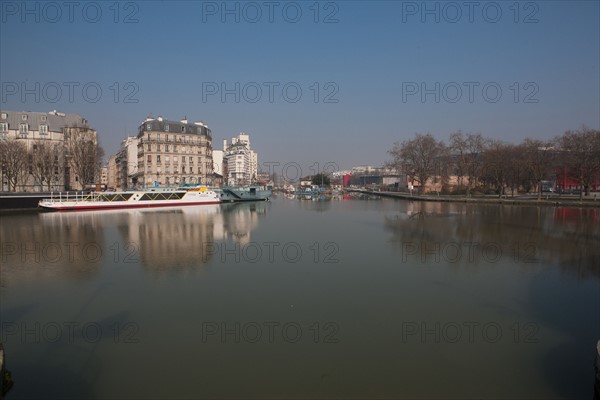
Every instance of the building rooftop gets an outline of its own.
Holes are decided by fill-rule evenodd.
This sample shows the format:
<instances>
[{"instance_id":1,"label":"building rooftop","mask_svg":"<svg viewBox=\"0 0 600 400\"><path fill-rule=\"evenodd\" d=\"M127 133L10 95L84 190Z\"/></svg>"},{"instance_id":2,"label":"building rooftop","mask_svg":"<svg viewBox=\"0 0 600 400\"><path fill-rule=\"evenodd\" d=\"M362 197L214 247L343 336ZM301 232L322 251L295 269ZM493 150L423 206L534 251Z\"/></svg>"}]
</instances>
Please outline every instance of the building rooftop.
<instances>
[{"instance_id":1,"label":"building rooftop","mask_svg":"<svg viewBox=\"0 0 600 400\"><path fill-rule=\"evenodd\" d=\"M227 150L237 148L243 148L247 149L248 148L246 144L241 142L237 142L228 146Z\"/></svg>"},{"instance_id":2,"label":"building rooftop","mask_svg":"<svg viewBox=\"0 0 600 400\"><path fill-rule=\"evenodd\" d=\"M64 127L71 127L75 126L80 127L90 128L88 121L77 114L69 114L61 113L56 110L49 112L15 111L0 110L0 122L8 122L9 128L14 130L18 128L21 123L27 123L32 130L39 130L39 125L48 125L48 131L57 132L62 132Z\"/></svg>"},{"instance_id":3,"label":"building rooftop","mask_svg":"<svg viewBox=\"0 0 600 400\"><path fill-rule=\"evenodd\" d=\"M160 132L176 134L195 134L208 136L212 135L210 129L202 121L190 122L186 119L182 119L181 121L173 121L157 117L158 118L147 117L145 121L140 126L138 136L146 132Z\"/></svg>"}]
</instances>

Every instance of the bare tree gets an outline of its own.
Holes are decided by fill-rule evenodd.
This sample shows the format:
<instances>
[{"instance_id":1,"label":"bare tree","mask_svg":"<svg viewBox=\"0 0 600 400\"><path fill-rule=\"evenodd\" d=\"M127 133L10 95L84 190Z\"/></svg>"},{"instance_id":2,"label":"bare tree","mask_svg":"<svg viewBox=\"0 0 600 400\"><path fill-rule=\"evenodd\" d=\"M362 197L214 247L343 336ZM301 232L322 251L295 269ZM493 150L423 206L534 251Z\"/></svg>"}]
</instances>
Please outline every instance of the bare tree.
<instances>
[{"instance_id":1,"label":"bare tree","mask_svg":"<svg viewBox=\"0 0 600 400\"><path fill-rule=\"evenodd\" d=\"M527 163L525 146L521 144L519 145L510 145L510 151L507 150L504 155L505 159L506 177L506 184L511 190L511 196L514 196L516 190L518 192L519 188L523 188L527 191L529 191L531 184L531 172Z\"/></svg>"},{"instance_id":2,"label":"bare tree","mask_svg":"<svg viewBox=\"0 0 600 400\"><path fill-rule=\"evenodd\" d=\"M399 170L403 170L410 179L416 180L419 184L421 193L424 191L426 183L430 178L439 176L444 177L443 169L440 163L442 158L446 153L446 148L443 142L436 140L431 134L415 134L415 138L401 143L395 143L392 149L388 153L394 158L389 165Z\"/></svg>"},{"instance_id":3,"label":"bare tree","mask_svg":"<svg viewBox=\"0 0 600 400\"><path fill-rule=\"evenodd\" d=\"M466 197L469 197L471 189L480 176L482 165L482 154L485 148L485 140L480 133L474 134L469 133L465 135L460 130L450 135L450 140L449 149L454 159L456 166L459 186L464 185L464 177L467 177L466 192Z\"/></svg>"},{"instance_id":4,"label":"bare tree","mask_svg":"<svg viewBox=\"0 0 600 400\"><path fill-rule=\"evenodd\" d=\"M93 184L98 174L99 164L97 160L98 152L96 140L96 136L91 129L74 126L67 129L66 141L67 143L67 152L70 159L70 163L79 181L81 188L85 189L86 185Z\"/></svg>"},{"instance_id":5,"label":"bare tree","mask_svg":"<svg viewBox=\"0 0 600 400\"><path fill-rule=\"evenodd\" d=\"M8 191L16 191L18 185L24 185L26 181L28 172L28 154L25 144L15 139L6 140L0 141L0 157L3 174L8 183Z\"/></svg>"},{"instance_id":6,"label":"bare tree","mask_svg":"<svg viewBox=\"0 0 600 400\"><path fill-rule=\"evenodd\" d=\"M43 190L46 184L48 190L51 190L56 164L54 152L52 144L44 140L39 140L33 143L33 149L31 154L32 158L32 173L34 180Z\"/></svg>"},{"instance_id":7,"label":"bare tree","mask_svg":"<svg viewBox=\"0 0 600 400\"><path fill-rule=\"evenodd\" d=\"M522 159L525 163L531 179L535 185L538 195L538 200L541 200L542 188L542 182L548 175L548 171L554 166L555 152L551 142L526 138L522 143L523 155Z\"/></svg>"},{"instance_id":8,"label":"bare tree","mask_svg":"<svg viewBox=\"0 0 600 400\"><path fill-rule=\"evenodd\" d=\"M96 144L96 165L95 178L96 182L100 182L101 180L101 173L102 167L104 163L105 151L103 147L101 145L99 139Z\"/></svg>"},{"instance_id":9,"label":"bare tree","mask_svg":"<svg viewBox=\"0 0 600 400\"><path fill-rule=\"evenodd\" d=\"M587 196L589 194L591 185L600 175L600 131L587 128L584 125L579 131L567 131L557 140L562 151L562 160L565 164L579 181L582 188L579 196L582 200L584 189Z\"/></svg>"},{"instance_id":10,"label":"bare tree","mask_svg":"<svg viewBox=\"0 0 600 400\"><path fill-rule=\"evenodd\" d=\"M512 159L511 155L515 154L515 146L510 144L505 144L498 141L490 141L487 149L483 155L483 174L482 174L487 181L492 183L496 188L500 198L504 195L505 188L509 180L511 173L511 169L514 163Z\"/></svg>"}]
</instances>

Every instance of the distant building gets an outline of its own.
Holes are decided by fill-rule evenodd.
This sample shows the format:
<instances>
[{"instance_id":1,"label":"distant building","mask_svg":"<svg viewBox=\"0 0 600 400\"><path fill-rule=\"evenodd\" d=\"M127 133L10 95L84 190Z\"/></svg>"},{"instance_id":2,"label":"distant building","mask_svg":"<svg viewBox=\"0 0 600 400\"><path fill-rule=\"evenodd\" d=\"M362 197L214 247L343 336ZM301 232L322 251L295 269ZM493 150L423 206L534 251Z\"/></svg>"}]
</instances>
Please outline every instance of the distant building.
<instances>
[{"instance_id":1,"label":"distant building","mask_svg":"<svg viewBox=\"0 0 600 400\"><path fill-rule=\"evenodd\" d=\"M360 166L356 166L352 168L352 174L370 174L378 171L380 168L375 167L367 165L362 165Z\"/></svg>"},{"instance_id":2,"label":"distant building","mask_svg":"<svg viewBox=\"0 0 600 400\"><path fill-rule=\"evenodd\" d=\"M575 191L585 191L585 186L580 181L578 174L572 167L567 164L562 164L555 169L556 183L556 189L561 193L569 193ZM592 179L590 183L590 191L598 191L600 188L600 165L595 168L595 172L592 176ZM548 184L545 186L554 186Z\"/></svg>"},{"instance_id":3,"label":"distant building","mask_svg":"<svg viewBox=\"0 0 600 400\"><path fill-rule=\"evenodd\" d=\"M262 171L257 173L257 177L256 179L258 183L272 186L274 185L273 176L268 173L270 172L266 171Z\"/></svg>"},{"instance_id":4,"label":"distant building","mask_svg":"<svg viewBox=\"0 0 600 400\"><path fill-rule=\"evenodd\" d=\"M113 155L109 157L107 165L107 189L110 190L115 190L116 188L117 171L116 164L116 155Z\"/></svg>"},{"instance_id":5,"label":"distant building","mask_svg":"<svg viewBox=\"0 0 600 400\"><path fill-rule=\"evenodd\" d=\"M223 168L222 166L224 179L228 185L246 185L256 181L258 170L258 156L251 148L249 134L241 132L237 137L233 137L230 145L224 139Z\"/></svg>"},{"instance_id":6,"label":"distant building","mask_svg":"<svg viewBox=\"0 0 600 400\"><path fill-rule=\"evenodd\" d=\"M24 144L28 154L27 169L19 179L19 190L31 191L84 189L88 184L99 183L100 176L96 161L97 132L89 125L87 120L76 114L67 114L56 111L46 112L21 112L0 110L0 140L16 140ZM45 147L52 155L50 164L42 176L36 173L35 166L36 162L35 158L41 154ZM84 143L92 143L93 159L82 159L82 154L90 154L91 152L76 151L76 147ZM5 191L9 190L6 171L0 166L0 174L2 178L0 185L0 190ZM80 168L86 162L90 162L90 168ZM87 172L86 177L79 177L79 171Z\"/></svg>"},{"instance_id":7,"label":"distant building","mask_svg":"<svg viewBox=\"0 0 600 400\"><path fill-rule=\"evenodd\" d=\"M346 172L343 177L343 185L346 186L352 185L361 186L373 186L382 187L391 190L406 190L408 186L407 176L392 168L384 167L362 166L352 167L351 174Z\"/></svg>"},{"instance_id":8,"label":"distant building","mask_svg":"<svg viewBox=\"0 0 600 400\"><path fill-rule=\"evenodd\" d=\"M213 185L218 187L222 187L223 185L223 177L222 175L215 172L214 174L213 172Z\"/></svg>"},{"instance_id":9,"label":"distant building","mask_svg":"<svg viewBox=\"0 0 600 400\"><path fill-rule=\"evenodd\" d=\"M342 182L343 186L349 186L351 185L351 181L352 175L350 174L347 174L343 175L343 180Z\"/></svg>"},{"instance_id":10,"label":"distant building","mask_svg":"<svg viewBox=\"0 0 600 400\"><path fill-rule=\"evenodd\" d=\"M335 171L332 173L332 177L335 178L343 177L347 175L351 175L353 171L349 170L337 170L339 171Z\"/></svg>"},{"instance_id":11,"label":"distant building","mask_svg":"<svg viewBox=\"0 0 600 400\"><path fill-rule=\"evenodd\" d=\"M122 141L120 149L116 155L115 159L116 169L116 180L115 185L118 190L125 190L137 186L138 158L138 138L131 136L129 136Z\"/></svg>"},{"instance_id":12,"label":"distant building","mask_svg":"<svg viewBox=\"0 0 600 400\"><path fill-rule=\"evenodd\" d=\"M224 174L223 157L224 151L222 150L213 150L213 169L214 173L221 175L221 178Z\"/></svg>"},{"instance_id":13,"label":"distant building","mask_svg":"<svg viewBox=\"0 0 600 400\"><path fill-rule=\"evenodd\" d=\"M130 177L140 186L170 186L186 184L201 184L212 185L213 173L212 144L212 137L210 129L201 120L191 123L185 118L179 121L166 120L160 116L156 118L149 117L139 126L137 138L137 172Z\"/></svg>"},{"instance_id":14,"label":"distant building","mask_svg":"<svg viewBox=\"0 0 600 400\"><path fill-rule=\"evenodd\" d=\"M308 176L304 177L301 177L300 180L300 186L303 187L308 187L312 186L312 176Z\"/></svg>"},{"instance_id":15,"label":"distant building","mask_svg":"<svg viewBox=\"0 0 600 400\"><path fill-rule=\"evenodd\" d=\"M406 181L406 177L405 176L403 177L399 175L391 176L384 175L383 177L382 175L382 184L385 186L392 186L400 184L404 184L405 188L407 183Z\"/></svg>"},{"instance_id":16,"label":"distant building","mask_svg":"<svg viewBox=\"0 0 600 400\"><path fill-rule=\"evenodd\" d=\"M108 182L108 170L107 166L103 166L105 167L101 167L100 174L100 184L106 187Z\"/></svg>"}]
</instances>

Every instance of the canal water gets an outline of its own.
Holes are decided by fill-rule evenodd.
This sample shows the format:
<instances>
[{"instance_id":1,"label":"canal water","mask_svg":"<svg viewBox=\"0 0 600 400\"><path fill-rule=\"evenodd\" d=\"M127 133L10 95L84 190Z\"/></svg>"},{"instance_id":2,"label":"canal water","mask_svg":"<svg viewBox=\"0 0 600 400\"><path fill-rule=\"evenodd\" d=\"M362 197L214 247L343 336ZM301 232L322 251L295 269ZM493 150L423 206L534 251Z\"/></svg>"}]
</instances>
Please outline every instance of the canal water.
<instances>
[{"instance_id":1,"label":"canal water","mask_svg":"<svg viewBox=\"0 0 600 400\"><path fill-rule=\"evenodd\" d=\"M595 344L600 337L600 210L415 202L370 198L339 198L327 201L295 199L279 195L268 202L166 209L63 213L20 213L1 216L1 337L15 384L7 398L150 399L181 398L504 398L592 398Z\"/></svg>"}]
</instances>

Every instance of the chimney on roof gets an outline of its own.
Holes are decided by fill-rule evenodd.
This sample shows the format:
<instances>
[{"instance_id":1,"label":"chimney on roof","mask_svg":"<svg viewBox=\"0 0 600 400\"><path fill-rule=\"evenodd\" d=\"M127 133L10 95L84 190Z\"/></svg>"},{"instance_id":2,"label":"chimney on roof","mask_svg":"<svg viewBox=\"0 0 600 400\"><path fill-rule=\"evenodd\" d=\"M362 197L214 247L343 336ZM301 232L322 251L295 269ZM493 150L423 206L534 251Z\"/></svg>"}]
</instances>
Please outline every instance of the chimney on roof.
<instances>
[{"instance_id":1,"label":"chimney on roof","mask_svg":"<svg viewBox=\"0 0 600 400\"><path fill-rule=\"evenodd\" d=\"M187 117L185 115L182 120L181 118L181 123L186 124L188 123Z\"/></svg>"},{"instance_id":2,"label":"chimney on roof","mask_svg":"<svg viewBox=\"0 0 600 400\"><path fill-rule=\"evenodd\" d=\"M146 118L145 122L151 121L155 119L150 115L149 114Z\"/></svg>"},{"instance_id":3,"label":"chimney on roof","mask_svg":"<svg viewBox=\"0 0 600 400\"><path fill-rule=\"evenodd\" d=\"M159 122L162 122L163 120L162 116L158 116L157 118Z\"/></svg>"}]
</instances>

